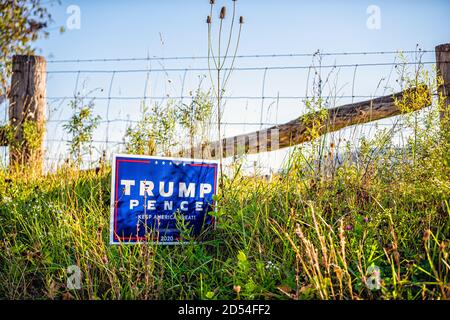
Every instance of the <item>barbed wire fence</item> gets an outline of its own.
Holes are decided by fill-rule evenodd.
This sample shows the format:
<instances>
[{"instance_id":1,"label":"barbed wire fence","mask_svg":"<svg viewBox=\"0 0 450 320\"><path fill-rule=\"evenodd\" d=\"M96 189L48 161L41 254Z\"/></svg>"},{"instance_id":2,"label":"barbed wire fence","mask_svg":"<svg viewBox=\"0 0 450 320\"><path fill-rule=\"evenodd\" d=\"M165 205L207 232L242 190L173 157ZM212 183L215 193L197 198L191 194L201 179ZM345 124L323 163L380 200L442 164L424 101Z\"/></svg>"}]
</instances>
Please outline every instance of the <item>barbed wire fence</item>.
<instances>
[{"instance_id":1,"label":"barbed wire fence","mask_svg":"<svg viewBox=\"0 0 450 320\"><path fill-rule=\"evenodd\" d=\"M305 113L307 100L321 98L326 106L331 107L382 96L403 88L406 69L411 67L417 75L421 67L431 71L434 64L435 50L423 50L417 47L413 50L370 51L364 52L328 52L236 55L239 62L233 69L232 79L223 98L226 115L221 123L225 128L225 135L243 133L252 128L262 128L281 124ZM93 143L97 159L104 152L109 153L123 151L125 129L139 121L143 104L183 103L195 98L193 92L199 84L198 79L205 76L209 69L204 66L208 56L147 57L47 60L47 107L46 162L53 163L64 161L68 156L67 146L71 143L71 138L62 127L70 121L71 113L69 103L75 99L94 101L94 112L100 116L99 127L95 130ZM378 128L399 128L402 124L401 116L343 129L339 135L346 131L355 139L369 135ZM260 154L252 161L271 170L276 169L278 160L262 163ZM5 124L7 121L7 101L3 105ZM402 131L399 140L404 140L408 135ZM208 91L208 84L205 80L203 90ZM143 93L138 93L144 83ZM212 127L218 123L211 122ZM5 163L7 157L4 149Z\"/></svg>"}]
</instances>

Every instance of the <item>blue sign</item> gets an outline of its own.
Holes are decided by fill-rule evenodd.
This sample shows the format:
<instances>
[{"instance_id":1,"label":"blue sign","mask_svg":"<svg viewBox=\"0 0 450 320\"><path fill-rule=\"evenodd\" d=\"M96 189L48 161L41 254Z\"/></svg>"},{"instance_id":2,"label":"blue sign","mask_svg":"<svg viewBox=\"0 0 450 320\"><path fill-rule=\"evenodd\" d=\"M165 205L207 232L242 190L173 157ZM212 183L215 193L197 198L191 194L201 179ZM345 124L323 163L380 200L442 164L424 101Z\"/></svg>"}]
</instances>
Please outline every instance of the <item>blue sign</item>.
<instances>
[{"instance_id":1,"label":"blue sign","mask_svg":"<svg viewBox=\"0 0 450 320\"><path fill-rule=\"evenodd\" d=\"M111 186L111 213L110 240L111 244L128 243L147 241L162 244L178 244L187 242L186 238L198 236L207 226L214 225L215 221L211 213L214 209L213 195L217 193L217 181L218 163L214 161L116 154L113 156Z\"/></svg>"}]
</instances>

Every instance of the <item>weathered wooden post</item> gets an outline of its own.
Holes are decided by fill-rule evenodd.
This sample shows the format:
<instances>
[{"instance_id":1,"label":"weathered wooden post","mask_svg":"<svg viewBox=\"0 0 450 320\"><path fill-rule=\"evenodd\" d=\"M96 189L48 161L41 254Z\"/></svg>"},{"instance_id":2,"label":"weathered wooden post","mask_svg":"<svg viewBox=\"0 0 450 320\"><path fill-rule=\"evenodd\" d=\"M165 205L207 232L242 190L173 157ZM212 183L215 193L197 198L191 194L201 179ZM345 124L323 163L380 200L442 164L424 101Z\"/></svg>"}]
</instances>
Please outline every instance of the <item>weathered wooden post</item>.
<instances>
[{"instance_id":1,"label":"weathered wooden post","mask_svg":"<svg viewBox=\"0 0 450 320\"><path fill-rule=\"evenodd\" d=\"M440 112L441 123L444 122L444 119L449 120L450 118L450 56L450 43L446 44L439 45L435 47L436 57L436 64L438 77L441 77L443 81L438 88L438 92L445 98L444 103Z\"/></svg>"},{"instance_id":2,"label":"weathered wooden post","mask_svg":"<svg viewBox=\"0 0 450 320\"><path fill-rule=\"evenodd\" d=\"M46 62L44 58L40 56L20 55L13 56L12 69L11 88L9 94L9 122L12 132L12 141L9 141L10 165L11 168L24 165L28 166L37 172L41 172L43 167L43 146L45 129L46 81Z\"/></svg>"}]
</instances>

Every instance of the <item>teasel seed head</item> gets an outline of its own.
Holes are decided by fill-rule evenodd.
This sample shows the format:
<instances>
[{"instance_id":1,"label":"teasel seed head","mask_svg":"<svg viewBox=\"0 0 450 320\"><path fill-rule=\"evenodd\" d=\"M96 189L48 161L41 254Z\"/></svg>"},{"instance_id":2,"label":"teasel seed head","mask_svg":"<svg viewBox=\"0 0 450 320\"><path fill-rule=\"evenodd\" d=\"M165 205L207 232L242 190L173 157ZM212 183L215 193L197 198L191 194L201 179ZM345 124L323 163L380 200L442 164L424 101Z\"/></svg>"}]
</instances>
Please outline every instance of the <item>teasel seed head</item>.
<instances>
[{"instance_id":1,"label":"teasel seed head","mask_svg":"<svg viewBox=\"0 0 450 320\"><path fill-rule=\"evenodd\" d=\"M240 24L243 24L244 22L244 17L242 16L240 16L239 21Z\"/></svg>"},{"instance_id":2,"label":"teasel seed head","mask_svg":"<svg viewBox=\"0 0 450 320\"><path fill-rule=\"evenodd\" d=\"M211 24L211 16L208 15L206 21L207 24Z\"/></svg>"},{"instance_id":3,"label":"teasel seed head","mask_svg":"<svg viewBox=\"0 0 450 320\"><path fill-rule=\"evenodd\" d=\"M213 5L215 4L215 0L210 0L210 4Z\"/></svg>"},{"instance_id":4,"label":"teasel seed head","mask_svg":"<svg viewBox=\"0 0 450 320\"><path fill-rule=\"evenodd\" d=\"M224 19L226 15L226 8L224 5L221 9L220 14L220 19Z\"/></svg>"}]
</instances>

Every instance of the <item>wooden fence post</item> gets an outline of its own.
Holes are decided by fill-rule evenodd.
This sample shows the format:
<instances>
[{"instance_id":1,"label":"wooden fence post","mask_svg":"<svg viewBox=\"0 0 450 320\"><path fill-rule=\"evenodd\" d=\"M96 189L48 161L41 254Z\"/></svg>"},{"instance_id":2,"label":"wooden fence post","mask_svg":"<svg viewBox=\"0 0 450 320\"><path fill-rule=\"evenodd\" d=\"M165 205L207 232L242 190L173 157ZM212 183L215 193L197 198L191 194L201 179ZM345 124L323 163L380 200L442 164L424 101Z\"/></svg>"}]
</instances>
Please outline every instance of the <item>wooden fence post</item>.
<instances>
[{"instance_id":1,"label":"wooden fence post","mask_svg":"<svg viewBox=\"0 0 450 320\"><path fill-rule=\"evenodd\" d=\"M43 167L43 146L45 130L46 82L46 62L44 57L39 56L17 55L13 57L12 68L11 88L9 94L9 123L12 129L13 141L9 141L10 167L25 165L37 171L34 172L41 172Z\"/></svg>"},{"instance_id":2,"label":"wooden fence post","mask_svg":"<svg viewBox=\"0 0 450 320\"><path fill-rule=\"evenodd\" d=\"M444 101L443 109L440 112L440 117L442 125L445 119L450 119L450 57L450 43L446 44L442 44L435 47L436 55L436 64L438 77L442 78L443 82L438 88L438 92L441 93L445 100Z\"/></svg>"}]
</instances>

